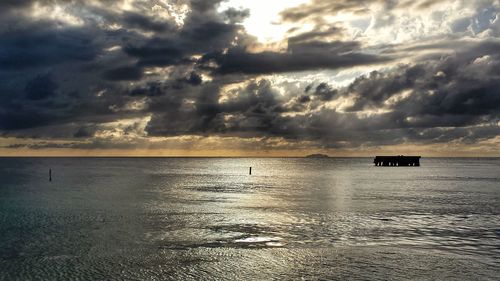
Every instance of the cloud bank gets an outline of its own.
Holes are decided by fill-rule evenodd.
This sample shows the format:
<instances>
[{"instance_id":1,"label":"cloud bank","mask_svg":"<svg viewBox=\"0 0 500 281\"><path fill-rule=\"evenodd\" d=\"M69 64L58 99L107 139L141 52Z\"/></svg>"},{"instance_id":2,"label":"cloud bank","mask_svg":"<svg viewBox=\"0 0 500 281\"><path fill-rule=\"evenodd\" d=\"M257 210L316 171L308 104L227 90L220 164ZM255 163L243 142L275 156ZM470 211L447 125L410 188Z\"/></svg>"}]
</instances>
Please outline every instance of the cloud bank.
<instances>
[{"instance_id":1,"label":"cloud bank","mask_svg":"<svg viewBox=\"0 0 500 281\"><path fill-rule=\"evenodd\" d=\"M290 26L283 39L273 42L261 42L245 29L245 20L253 11L244 7L221 8L219 0L125 1L24 1L0 2L0 152L11 155L18 151L119 149L124 154L133 149L149 150L204 151L212 147L237 151L279 151L284 155L299 155L305 151L376 151L383 148L420 147L443 147L453 153L466 150L481 155L500 155L500 3L496 1L351 1L332 1L314 0L295 7L284 7L275 23Z\"/></svg>"}]
</instances>

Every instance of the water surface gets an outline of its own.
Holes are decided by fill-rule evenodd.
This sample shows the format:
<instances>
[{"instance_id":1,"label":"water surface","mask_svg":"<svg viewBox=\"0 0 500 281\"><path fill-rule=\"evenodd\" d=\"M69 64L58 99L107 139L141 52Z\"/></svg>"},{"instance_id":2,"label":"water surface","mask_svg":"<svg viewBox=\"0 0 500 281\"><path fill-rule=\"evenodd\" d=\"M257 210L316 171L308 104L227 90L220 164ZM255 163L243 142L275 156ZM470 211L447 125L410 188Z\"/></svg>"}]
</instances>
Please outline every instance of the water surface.
<instances>
[{"instance_id":1,"label":"water surface","mask_svg":"<svg viewBox=\"0 0 500 281\"><path fill-rule=\"evenodd\" d=\"M423 158L421 167L374 167L369 158L293 159L261 158L0 158L0 280L287 280L291 279L450 280L496 280L500 274L500 159ZM48 181L48 168L52 168L53 182ZM248 166L253 166L252 175L248 175Z\"/></svg>"}]
</instances>

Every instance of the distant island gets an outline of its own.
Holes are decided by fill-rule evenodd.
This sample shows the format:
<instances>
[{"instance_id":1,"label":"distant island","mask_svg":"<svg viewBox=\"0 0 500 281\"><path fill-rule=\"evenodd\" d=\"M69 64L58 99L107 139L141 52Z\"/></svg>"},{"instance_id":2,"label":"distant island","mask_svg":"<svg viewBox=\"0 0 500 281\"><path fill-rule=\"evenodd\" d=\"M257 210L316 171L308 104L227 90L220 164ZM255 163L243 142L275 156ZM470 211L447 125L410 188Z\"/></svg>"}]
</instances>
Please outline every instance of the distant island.
<instances>
[{"instance_id":1,"label":"distant island","mask_svg":"<svg viewBox=\"0 0 500 281\"><path fill-rule=\"evenodd\" d=\"M324 154L309 154L311 155L307 155L306 158L329 158L329 156Z\"/></svg>"}]
</instances>

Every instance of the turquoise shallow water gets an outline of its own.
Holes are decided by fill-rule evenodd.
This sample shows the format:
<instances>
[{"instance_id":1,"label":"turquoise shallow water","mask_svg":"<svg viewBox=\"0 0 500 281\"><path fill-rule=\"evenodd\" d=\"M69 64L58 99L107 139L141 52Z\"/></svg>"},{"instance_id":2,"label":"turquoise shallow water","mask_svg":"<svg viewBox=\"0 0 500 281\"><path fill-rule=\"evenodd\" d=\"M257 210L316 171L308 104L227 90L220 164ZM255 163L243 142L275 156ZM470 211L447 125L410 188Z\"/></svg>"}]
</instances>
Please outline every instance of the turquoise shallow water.
<instances>
[{"instance_id":1,"label":"turquoise shallow water","mask_svg":"<svg viewBox=\"0 0 500 281\"><path fill-rule=\"evenodd\" d=\"M262 158L0 158L0 280L266 280L315 279L415 280L496 280L500 274L500 159L471 159L423 158L421 167L374 167L369 158L294 159ZM52 168L53 182L48 181L48 168ZM248 175L248 166L253 166L252 175Z\"/></svg>"}]
</instances>

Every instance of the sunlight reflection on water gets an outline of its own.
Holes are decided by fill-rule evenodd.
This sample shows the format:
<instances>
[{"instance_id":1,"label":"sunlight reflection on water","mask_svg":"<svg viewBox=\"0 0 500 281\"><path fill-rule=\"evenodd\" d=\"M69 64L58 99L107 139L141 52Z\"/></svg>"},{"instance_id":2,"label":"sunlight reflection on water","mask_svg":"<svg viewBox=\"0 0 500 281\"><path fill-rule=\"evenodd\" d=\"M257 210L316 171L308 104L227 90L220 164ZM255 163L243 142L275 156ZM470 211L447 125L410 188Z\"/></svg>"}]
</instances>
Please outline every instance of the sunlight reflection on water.
<instances>
[{"instance_id":1,"label":"sunlight reflection on water","mask_svg":"<svg viewBox=\"0 0 500 281\"><path fill-rule=\"evenodd\" d=\"M0 175L2 179L0 203L0 232L4 238L0 242L0 271L6 273L0 279L220 279L297 279L342 279L346 278L375 279L407 278L440 279L445 271L447 279L475 278L494 279L500 266L500 159L423 159L421 168L395 168L373 167L369 158L311 159L270 159L248 158L214 159L201 158L193 159L29 159L0 159ZM53 183L46 180L47 166L53 169ZM252 175L247 174L251 165Z\"/></svg>"}]
</instances>

